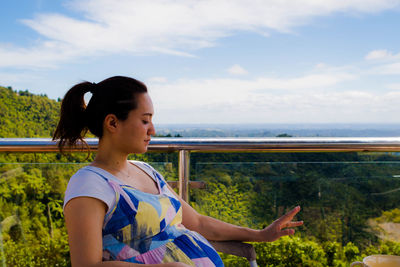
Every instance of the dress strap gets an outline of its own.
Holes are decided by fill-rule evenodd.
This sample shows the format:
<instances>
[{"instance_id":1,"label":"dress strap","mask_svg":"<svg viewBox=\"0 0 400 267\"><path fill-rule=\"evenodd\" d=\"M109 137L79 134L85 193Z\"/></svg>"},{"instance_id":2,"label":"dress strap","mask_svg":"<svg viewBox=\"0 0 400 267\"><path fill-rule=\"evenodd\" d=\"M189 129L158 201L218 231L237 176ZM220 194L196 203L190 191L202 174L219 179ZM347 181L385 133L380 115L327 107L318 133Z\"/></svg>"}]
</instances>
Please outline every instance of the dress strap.
<instances>
[{"instance_id":1,"label":"dress strap","mask_svg":"<svg viewBox=\"0 0 400 267\"><path fill-rule=\"evenodd\" d=\"M162 177L153 167L148 164L144 162L138 161L130 161L132 164L139 168L143 171L155 181L156 183L160 194L164 193L163 192L162 190L165 184L166 184L164 179Z\"/></svg>"}]
</instances>

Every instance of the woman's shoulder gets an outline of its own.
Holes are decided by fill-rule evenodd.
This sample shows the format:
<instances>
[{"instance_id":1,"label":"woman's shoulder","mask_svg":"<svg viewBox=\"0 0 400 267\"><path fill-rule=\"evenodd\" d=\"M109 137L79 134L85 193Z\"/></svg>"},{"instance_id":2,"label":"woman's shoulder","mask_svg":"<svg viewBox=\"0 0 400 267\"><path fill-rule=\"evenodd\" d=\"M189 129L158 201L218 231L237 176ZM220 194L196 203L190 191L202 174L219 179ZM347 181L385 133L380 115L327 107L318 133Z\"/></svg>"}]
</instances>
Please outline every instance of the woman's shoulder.
<instances>
[{"instance_id":1,"label":"woman's shoulder","mask_svg":"<svg viewBox=\"0 0 400 267\"><path fill-rule=\"evenodd\" d=\"M64 202L64 206L70 200L76 197L85 196L89 197L93 197L101 200L107 204L109 204L114 197L115 193L108 183L106 178L107 173L102 173L101 169L91 166L85 166L77 171L69 180L65 194Z\"/></svg>"}]
</instances>

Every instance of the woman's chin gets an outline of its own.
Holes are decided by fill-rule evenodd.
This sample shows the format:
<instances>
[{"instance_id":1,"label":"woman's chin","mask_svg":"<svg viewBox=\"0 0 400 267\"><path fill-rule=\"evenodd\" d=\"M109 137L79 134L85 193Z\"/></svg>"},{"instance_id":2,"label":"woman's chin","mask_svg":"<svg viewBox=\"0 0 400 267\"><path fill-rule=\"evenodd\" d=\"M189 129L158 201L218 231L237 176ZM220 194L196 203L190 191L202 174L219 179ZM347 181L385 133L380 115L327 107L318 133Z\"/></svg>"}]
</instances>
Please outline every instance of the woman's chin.
<instances>
[{"instance_id":1,"label":"woman's chin","mask_svg":"<svg viewBox=\"0 0 400 267\"><path fill-rule=\"evenodd\" d=\"M143 150L142 148L140 152L138 152L138 154L142 154L147 152L148 150L147 146L143 148Z\"/></svg>"}]
</instances>

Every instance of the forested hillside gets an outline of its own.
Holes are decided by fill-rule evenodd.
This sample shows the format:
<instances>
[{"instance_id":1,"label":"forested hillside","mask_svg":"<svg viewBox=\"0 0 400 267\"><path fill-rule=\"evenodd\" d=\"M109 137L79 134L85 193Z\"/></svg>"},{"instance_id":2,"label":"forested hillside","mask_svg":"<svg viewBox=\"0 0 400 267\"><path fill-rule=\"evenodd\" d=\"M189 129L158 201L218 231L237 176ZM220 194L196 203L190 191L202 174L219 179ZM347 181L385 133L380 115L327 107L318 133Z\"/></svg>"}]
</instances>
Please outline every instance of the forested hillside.
<instances>
[{"instance_id":1,"label":"forested hillside","mask_svg":"<svg viewBox=\"0 0 400 267\"><path fill-rule=\"evenodd\" d=\"M35 95L27 91L13 91L11 87L0 87L0 138L10 137L51 137L56 126L59 112L60 103L50 99L44 95Z\"/></svg>"}]
</instances>

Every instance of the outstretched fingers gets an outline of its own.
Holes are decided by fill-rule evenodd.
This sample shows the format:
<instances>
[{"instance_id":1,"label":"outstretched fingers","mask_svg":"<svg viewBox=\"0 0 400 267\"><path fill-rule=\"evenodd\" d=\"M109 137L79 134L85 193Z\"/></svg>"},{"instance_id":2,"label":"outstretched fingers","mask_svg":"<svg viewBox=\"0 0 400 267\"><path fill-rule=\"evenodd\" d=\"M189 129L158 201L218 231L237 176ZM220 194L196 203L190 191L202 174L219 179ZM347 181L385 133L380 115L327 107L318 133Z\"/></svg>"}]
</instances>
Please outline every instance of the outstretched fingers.
<instances>
[{"instance_id":1,"label":"outstretched fingers","mask_svg":"<svg viewBox=\"0 0 400 267\"><path fill-rule=\"evenodd\" d=\"M291 221L283 225L281 225L281 229L284 228L290 228L288 229L284 229L280 231L280 236L293 235L295 232L295 230L291 228L303 225L303 221L295 221L293 222Z\"/></svg>"},{"instance_id":2,"label":"outstretched fingers","mask_svg":"<svg viewBox=\"0 0 400 267\"><path fill-rule=\"evenodd\" d=\"M298 206L296 207L278 219L278 221L279 221L284 224L292 220L295 215L300 211L300 206Z\"/></svg>"},{"instance_id":3,"label":"outstretched fingers","mask_svg":"<svg viewBox=\"0 0 400 267\"><path fill-rule=\"evenodd\" d=\"M290 228L299 226L303 225L303 221L292 221L292 220L296 214L300 211L300 206L298 206L293 209L278 219L278 224L280 229L286 228ZM281 233L283 235L289 235L294 234L295 231L292 229L284 229L286 230L282 230Z\"/></svg>"},{"instance_id":4,"label":"outstretched fingers","mask_svg":"<svg viewBox=\"0 0 400 267\"><path fill-rule=\"evenodd\" d=\"M291 221L289 222L284 225L282 225L282 228L285 228L290 227L288 228L292 227L295 227L303 225L303 221Z\"/></svg>"}]
</instances>

